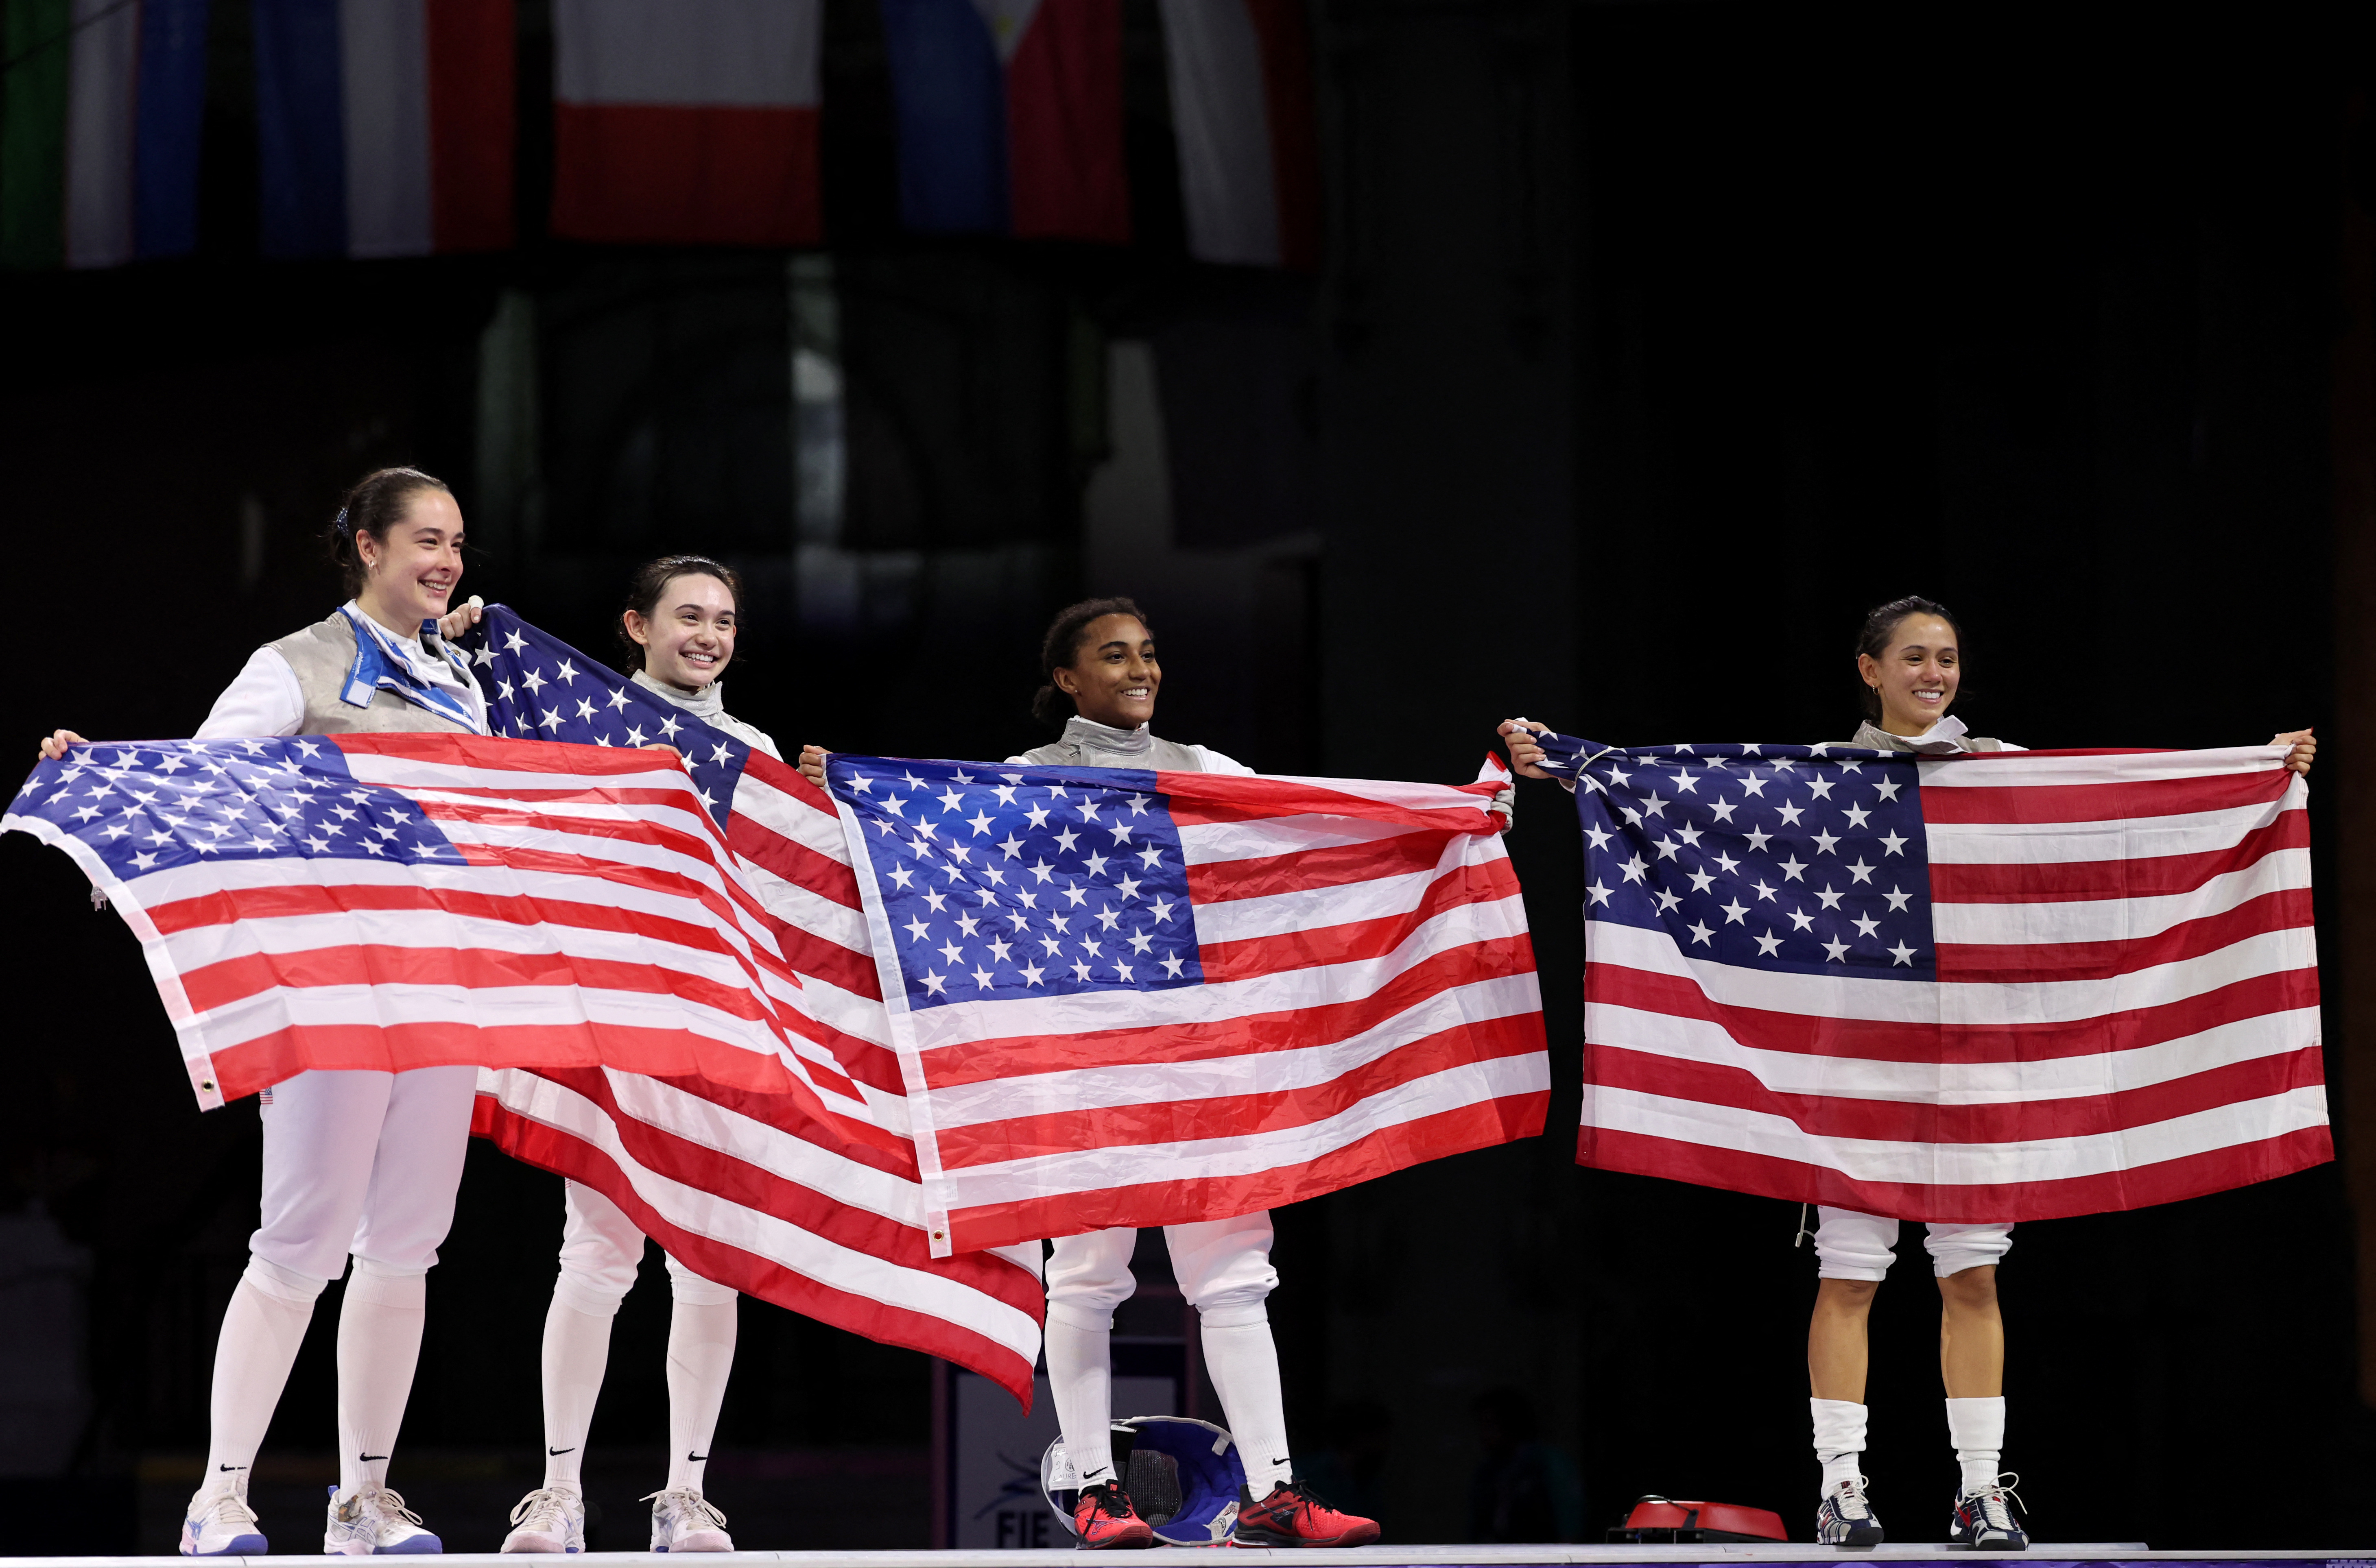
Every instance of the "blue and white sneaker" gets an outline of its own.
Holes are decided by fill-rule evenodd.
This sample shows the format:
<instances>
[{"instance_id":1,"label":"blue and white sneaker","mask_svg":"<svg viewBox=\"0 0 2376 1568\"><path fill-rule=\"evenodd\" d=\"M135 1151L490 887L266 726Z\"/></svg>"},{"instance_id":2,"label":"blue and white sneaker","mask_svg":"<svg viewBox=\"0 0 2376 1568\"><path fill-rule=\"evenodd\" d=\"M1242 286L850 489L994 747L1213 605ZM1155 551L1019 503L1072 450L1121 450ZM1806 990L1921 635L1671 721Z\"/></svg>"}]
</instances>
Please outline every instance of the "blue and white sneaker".
<instances>
[{"instance_id":1,"label":"blue and white sneaker","mask_svg":"<svg viewBox=\"0 0 2376 1568\"><path fill-rule=\"evenodd\" d=\"M386 1489L343 1494L333 1486L329 1496L324 1553L351 1555L442 1553L442 1543L405 1504L400 1494Z\"/></svg>"},{"instance_id":2,"label":"blue and white sneaker","mask_svg":"<svg viewBox=\"0 0 2376 1568\"><path fill-rule=\"evenodd\" d=\"M585 1550L586 1507L581 1494L575 1488L560 1487L531 1491L512 1511L509 1521L516 1526L506 1537L500 1550L505 1553L579 1553Z\"/></svg>"},{"instance_id":3,"label":"blue and white sneaker","mask_svg":"<svg viewBox=\"0 0 2376 1568\"><path fill-rule=\"evenodd\" d=\"M198 1556L232 1555L264 1555L269 1549L266 1538L257 1527L258 1520L235 1484L224 1484L204 1489L192 1499L181 1532L179 1549L181 1555Z\"/></svg>"},{"instance_id":4,"label":"blue and white sneaker","mask_svg":"<svg viewBox=\"0 0 2376 1568\"><path fill-rule=\"evenodd\" d=\"M2029 1540L2018 1511L2019 1499L2013 1490L2019 1477L2007 1472L1999 1476L1993 1483L1968 1493L1960 1493L1955 1503L1950 1542L1976 1550L2026 1551Z\"/></svg>"},{"instance_id":5,"label":"blue and white sneaker","mask_svg":"<svg viewBox=\"0 0 2376 1568\"><path fill-rule=\"evenodd\" d=\"M1859 1549L1877 1547L1883 1543L1883 1527L1865 1495L1866 1480L1859 1475L1838 1482L1824 1495L1819 1508L1816 1535L1819 1543Z\"/></svg>"},{"instance_id":6,"label":"blue and white sneaker","mask_svg":"<svg viewBox=\"0 0 2376 1568\"><path fill-rule=\"evenodd\" d=\"M697 1489L677 1489L649 1494L642 1500L653 1503L651 1552L731 1552L735 1549L725 1529L726 1518L713 1504L708 1503Z\"/></svg>"}]
</instances>

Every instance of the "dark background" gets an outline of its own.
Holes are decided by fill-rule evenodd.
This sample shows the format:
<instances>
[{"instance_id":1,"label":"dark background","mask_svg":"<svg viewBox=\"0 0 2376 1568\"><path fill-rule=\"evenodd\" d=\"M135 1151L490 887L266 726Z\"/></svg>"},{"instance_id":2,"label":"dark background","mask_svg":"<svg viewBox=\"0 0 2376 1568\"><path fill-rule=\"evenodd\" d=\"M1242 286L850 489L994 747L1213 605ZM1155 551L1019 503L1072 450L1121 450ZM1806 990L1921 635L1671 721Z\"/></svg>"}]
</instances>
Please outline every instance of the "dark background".
<instances>
[{"instance_id":1,"label":"dark background","mask_svg":"<svg viewBox=\"0 0 2376 1568\"><path fill-rule=\"evenodd\" d=\"M827 254L600 250L542 239L546 18L523 4L521 245L502 256L272 266L256 261L244 6L216 0L201 254L104 274L0 276L0 520L28 595L1 733L187 734L249 650L335 602L317 540L341 486L373 465L413 461L454 481L477 546L466 586L601 654L627 566L663 550L720 554L751 584L731 707L788 744L1000 756L1042 738L1025 712L1047 612L1083 591L1135 593L1163 636L1164 729L1269 770L1460 778L1512 712L1615 742L1841 738L1856 721L1849 642L1868 605L1921 591L1964 616L1971 725L2030 746L2234 744L2308 723L2350 739L2366 565L2335 476L2367 455L2370 28L2346 8L2184 5L1957 8L1313 0L1329 249L1317 279L1195 266L1183 258L1151 0L1129 0L1136 244L1127 249L914 241L897 230L879 45L867 0L831 0L826 72ZM1280 1213L1274 1305L1297 1444L1402 1542L1469 1538L1478 1396L1515 1385L1583 1473L1594 1536L1644 1491L1812 1512L1802 1342L1814 1271L1791 1205L1576 1169L1576 839L1556 790L1529 786L1514 840L1539 948L1557 1090L1546 1139L1448 1160ZM0 1218L0 1471L70 1476L162 1551L204 1446L211 1342L256 1212L254 1106L195 1113L134 941L60 857L11 835L0 850L13 927ZM2163 1209L2024 1227L2004 1273L2012 1466L2042 1538L2192 1548L2366 1546L2376 1429L2360 1394L2354 1215L2342 1166ZM710 1487L749 1548L923 1543L929 1364L749 1301ZM475 1147L434 1301L397 1479L453 1547L492 1547L538 1463L537 1343L558 1238L558 1181ZM1923 1257L1911 1236L1874 1315L1871 1477L1896 1538L1937 1538L1953 1488ZM617 1519L659 1476L666 1301L656 1253L619 1321L590 1478ZM257 1483L302 1500L330 1472L333 1286L276 1422ZM838 375L846 481L838 507L802 499L796 350ZM2313 808L2324 888L2362 819L2334 811L2354 753L2331 746ZM2333 968L2331 1075L2352 1090Z\"/></svg>"}]
</instances>

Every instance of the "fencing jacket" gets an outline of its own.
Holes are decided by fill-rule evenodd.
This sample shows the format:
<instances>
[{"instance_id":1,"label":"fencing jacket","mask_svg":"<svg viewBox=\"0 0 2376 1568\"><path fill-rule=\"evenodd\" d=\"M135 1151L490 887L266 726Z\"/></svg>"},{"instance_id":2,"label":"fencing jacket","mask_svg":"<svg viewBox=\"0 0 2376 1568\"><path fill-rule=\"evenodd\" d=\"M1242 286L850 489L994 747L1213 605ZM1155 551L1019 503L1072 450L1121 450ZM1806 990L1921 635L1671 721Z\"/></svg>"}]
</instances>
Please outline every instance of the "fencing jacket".
<instances>
[{"instance_id":1,"label":"fencing jacket","mask_svg":"<svg viewBox=\"0 0 2376 1568\"><path fill-rule=\"evenodd\" d=\"M1182 744L1156 738L1146 725L1127 731L1074 716L1057 741L1005 759L1011 765L1086 766L1202 772L1249 777L1254 771L1220 753L1201 746Z\"/></svg>"},{"instance_id":2,"label":"fencing jacket","mask_svg":"<svg viewBox=\"0 0 2376 1568\"><path fill-rule=\"evenodd\" d=\"M714 682L697 691L690 691L658 680L640 669L631 675L632 683L657 695L713 727L722 731L781 761L781 753L769 735L725 712L722 702L722 682Z\"/></svg>"},{"instance_id":3,"label":"fencing jacket","mask_svg":"<svg viewBox=\"0 0 2376 1568\"><path fill-rule=\"evenodd\" d=\"M464 659L448 647L427 622L420 637L403 637L372 621L351 601L322 621L257 649L218 700L194 739L374 731L487 731L484 697Z\"/></svg>"},{"instance_id":4,"label":"fencing jacket","mask_svg":"<svg viewBox=\"0 0 2376 1568\"><path fill-rule=\"evenodd\" d=\"M1871 720L1864 721L1849 743L1869 749L1910 752L1930 754L1943 754L1954 752L2021 751L2025 748L1990 737L1969 737L1961 719L1951 716L1942 718L1919 737L1902 737L1885 731Z\"/></svg>"}]
</instances>

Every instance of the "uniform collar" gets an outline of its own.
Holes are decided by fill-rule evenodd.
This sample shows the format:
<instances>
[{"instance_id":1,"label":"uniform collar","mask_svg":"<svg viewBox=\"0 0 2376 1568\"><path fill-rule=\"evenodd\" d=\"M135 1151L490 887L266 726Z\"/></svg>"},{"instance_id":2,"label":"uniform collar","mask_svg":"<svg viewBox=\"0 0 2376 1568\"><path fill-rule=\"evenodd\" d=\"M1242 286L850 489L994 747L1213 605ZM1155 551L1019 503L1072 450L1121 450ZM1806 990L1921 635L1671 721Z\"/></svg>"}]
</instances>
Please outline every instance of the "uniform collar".
<instances>
[{"instance_id":1,"label":"uniform collar","mask_svg":"<svg viewBox=\"0 0 2376 1568\"><path fill-rule=\"evenodd\" d=\"M1144 724L1129 731L1108 726L1076 715L1068 720L1061 742L1083 753L1098 753L1128 758L1144 757L1151 754L1154 739L1149 726Z\"/></svg>"}]
</instances>

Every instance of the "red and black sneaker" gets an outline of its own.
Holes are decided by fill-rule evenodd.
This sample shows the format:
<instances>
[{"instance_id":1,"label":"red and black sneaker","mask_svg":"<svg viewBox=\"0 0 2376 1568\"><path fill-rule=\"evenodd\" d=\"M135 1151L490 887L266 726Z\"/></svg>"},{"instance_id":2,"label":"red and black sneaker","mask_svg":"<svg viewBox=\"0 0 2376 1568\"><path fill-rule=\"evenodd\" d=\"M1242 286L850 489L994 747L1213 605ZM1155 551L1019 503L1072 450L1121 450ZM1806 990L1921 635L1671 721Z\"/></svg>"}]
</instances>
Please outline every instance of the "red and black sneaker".
<instances>
[{"instance_id":1,"label":"red and black sneaker","mask_svg":"<svg viewBox=\"0 0 2376 1568\"><path fill-rule=\"evenodd\" d=\"M1137 1516L1127 1494L1118 1483L1107 1483L1082 1489L1075 1503L1074 1521L1079 1549L1138 1549L1152 1547L1156 1539L1151 1526Z\"/></svg>"},{"instance_id":2,"label":"red and black sneaker","mask_svg":"<svg viewBox=\"0 0 2376 1568\"><path fill-rule=\"evenodd\" d=\"M1289 1548L1347 1548L1366 1545L1377 1539L1381 1531L1374 1521L1331 1509L1303 1483L1290 1479L1278 1485L1260 1503L1253 1501L1250 1492L1241 1488L1241 1507L1234 1531L1234 1544L1242 1547Z\"/></svg>"}]
</instances>

